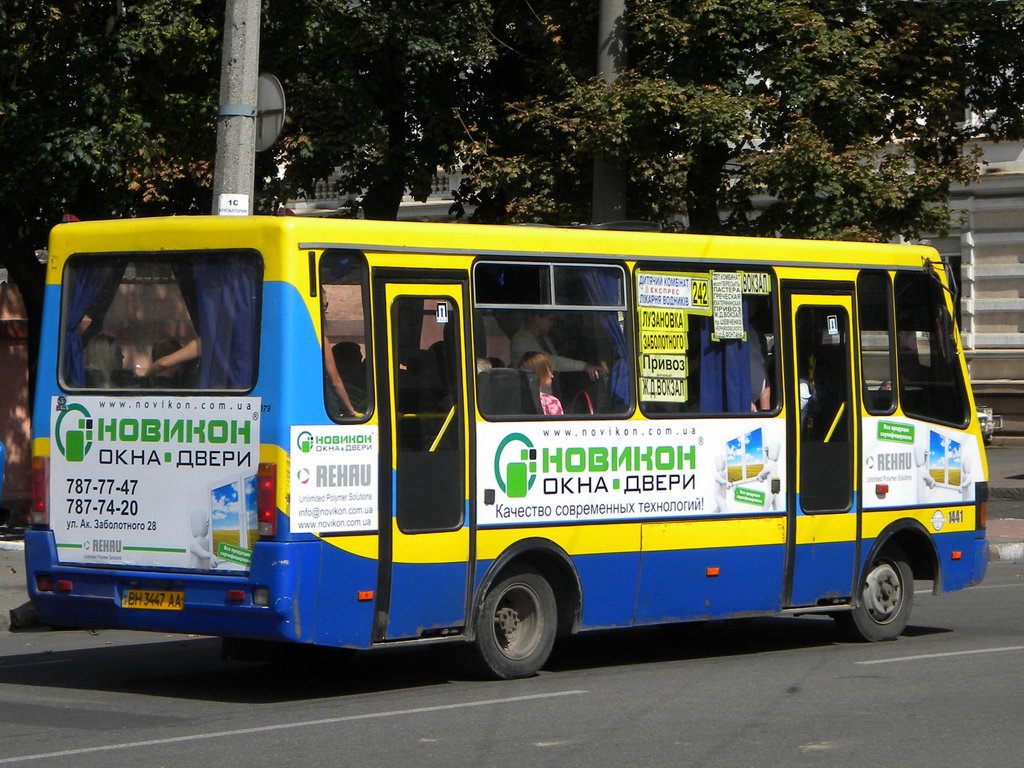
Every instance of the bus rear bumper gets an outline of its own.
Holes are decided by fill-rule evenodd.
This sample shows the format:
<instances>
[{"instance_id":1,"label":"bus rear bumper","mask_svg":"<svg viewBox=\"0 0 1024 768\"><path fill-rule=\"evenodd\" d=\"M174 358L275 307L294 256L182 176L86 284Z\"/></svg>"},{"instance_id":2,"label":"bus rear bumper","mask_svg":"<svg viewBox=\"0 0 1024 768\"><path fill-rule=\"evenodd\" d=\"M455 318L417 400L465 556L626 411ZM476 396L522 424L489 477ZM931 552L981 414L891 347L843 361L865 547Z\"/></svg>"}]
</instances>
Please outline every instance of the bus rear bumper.
<instances>
[{"instance_id":1,"label":"bus rear bumper","mask_svg":"<svg viewBox=\"0 0 1024 768\"><path fill-rule=\"evenodd\" d=\"M40 618L50 626L124 629L227 636L312 643L313 605L303 606L296 598L295 584L307 569L318 570L318 563L303 562L303 554L318 560L316 544L261 542L254 553L252 569L248 574L224 575L201 572L131 569L60 564L51 531L26 531L25 542L28 593ZM166 606L157 608L126 607L129 591L170 595ZM303 616L311 619L304 625Z\"/></svg>"}]
</instances>

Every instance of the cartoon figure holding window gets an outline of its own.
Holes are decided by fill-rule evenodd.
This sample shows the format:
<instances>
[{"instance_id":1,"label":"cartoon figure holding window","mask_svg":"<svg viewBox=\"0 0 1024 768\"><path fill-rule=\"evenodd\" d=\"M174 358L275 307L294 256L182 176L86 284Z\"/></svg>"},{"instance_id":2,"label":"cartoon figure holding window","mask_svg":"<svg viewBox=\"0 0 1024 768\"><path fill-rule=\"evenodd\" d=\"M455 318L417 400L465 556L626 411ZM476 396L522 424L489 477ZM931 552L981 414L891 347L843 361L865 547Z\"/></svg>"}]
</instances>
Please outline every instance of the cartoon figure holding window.
<instances>
[{"instance_id":1,"label":"cartoon figure holding window","mask_svg":"<svg viewBox=\"0 0 1024 768\"><path fill-rule=\"evenodd\" d=\"M764 466L757 479L766 485L768 489L768 502L766 506L767 511L779 511L778 494L771 491L773 480L780 478L778 465L781 448L780 440L773 439L768 441L765 447L765 455Z\"/></svg>"},{"instance_id":2,"label":"cartoon figure holding window","mask_svg":"<svg viewBox=\"0 0 1024 768\"><path fill-rule=\"evenodd\" d=\"M715 457L715 470L714 474L715 486L715 511L718 513L727 513L727 494L732 485L729 481L727 470L726 456L719 454Z\"/></svg>"},{"instance_id":3,"label":"cartoon figure holding window","mask_svg":"<svg viewBox=\"0 0 1024 768\"><path fill-rule=\"evenodd\" d=\"M191 525L192 541L189 548L190 558L189 567L197 569L207 570L217 568L220 564L220 560L213 555L210 536L211 521L209 512L202 509L194 509L191 516Z\"/></svg>"},{"instance_id":4,"label":"cartoon figure holding window","mask_svg":"<svg viewBox=\"0 0 1024 768\"><path fill-rule=\"evenodd\" d=\"M922 445L914 445L915 478L917 491L917 503L922 504L928 502L935 486L935 481L931 476L929 471L928 450L926 446Z\"/></svg>"}]
</instances>

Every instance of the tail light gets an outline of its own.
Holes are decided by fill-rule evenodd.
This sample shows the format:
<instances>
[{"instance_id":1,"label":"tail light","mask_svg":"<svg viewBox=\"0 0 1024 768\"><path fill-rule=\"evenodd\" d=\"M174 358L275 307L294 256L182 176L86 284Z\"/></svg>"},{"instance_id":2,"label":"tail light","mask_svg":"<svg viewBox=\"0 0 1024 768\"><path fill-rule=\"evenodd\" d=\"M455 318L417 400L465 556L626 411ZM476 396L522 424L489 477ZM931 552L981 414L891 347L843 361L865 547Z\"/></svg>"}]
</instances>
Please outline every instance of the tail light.
<instances>
[{"instance_id":1,"label":"tail light","mask_svg":"<svg viewBox=\"0 0 1024 768\"><path fill-rule=\"evenodd\" d=\"M988 482L977 482L975 485L976 509L976 529L985 529L987 524L987 504L990 495Z\"/></svg>"},{"instance_id":2,"label":"tail light","mask_svg":"<svg viewBox=\"0 0 1024 768\"><path fill-rule=\"evenodd\" d=\"M276 534L277 504L276 471L276 463L260 463L258 468L257 483L257 508L258 528L260 536L272 536Z\"/></svg>"},{"instance_id":3,"label":"tail light","mask_svg":"<svg viewBox=\"0 0 1024 768\"><path fill-rule=\"evenodd\" d=\"M47 526L49 522L48 499L48 458L41 456L37 456L32 458L31 495L30 522L33 526Z\"/></svg>"}]
</instances>

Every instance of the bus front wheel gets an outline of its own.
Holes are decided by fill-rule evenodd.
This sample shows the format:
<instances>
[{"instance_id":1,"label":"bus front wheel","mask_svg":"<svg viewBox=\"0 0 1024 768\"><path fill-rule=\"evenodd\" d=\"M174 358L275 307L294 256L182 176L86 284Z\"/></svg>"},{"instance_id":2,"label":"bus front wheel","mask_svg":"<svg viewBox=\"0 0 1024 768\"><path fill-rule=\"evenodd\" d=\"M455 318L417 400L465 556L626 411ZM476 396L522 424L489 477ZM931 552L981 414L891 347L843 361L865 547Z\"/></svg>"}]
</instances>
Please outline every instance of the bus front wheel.
<instances>
[{"instance_id":1,"label":"bus front wheel","mask_svg":"<svg viewBox=\"0 0 1024 768\"><path fill-rule=\"evenodd\" d=\"M850 639L875 642L895 639L902 633L908 624L913 602L913 575L904 553L897 549L890 549L875 558L865 576L858 604L850 612L834 614L834 618L841 632Z\"/></svg>"},{"instance_id":2,"label":"bus front wheel","mask_svg":"<svg viewBox=\"0 0 1024 768\"><path fill-rule=\"evenodd\" d=\"M532 570L522 570L502 578L490 588L481 606L477 623L475 641L469 650L471 667L482 675L502 679L522 678L534 675L547 660L553 647L557 625L557 609L553 589L542 575Z\"/></svg>"}]
</instances>

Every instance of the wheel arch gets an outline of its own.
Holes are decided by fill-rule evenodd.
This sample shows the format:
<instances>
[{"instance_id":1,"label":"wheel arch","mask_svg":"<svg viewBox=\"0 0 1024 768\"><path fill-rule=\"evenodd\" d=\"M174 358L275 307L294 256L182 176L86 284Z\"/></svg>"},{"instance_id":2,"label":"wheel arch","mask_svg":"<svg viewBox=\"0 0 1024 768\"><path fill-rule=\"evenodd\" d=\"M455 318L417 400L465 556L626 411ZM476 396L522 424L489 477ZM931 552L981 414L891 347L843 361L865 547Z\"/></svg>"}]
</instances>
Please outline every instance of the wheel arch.
<instances>
[{"instance_id":1,"label":"wheel arch","mask_svg":"<svg viewBox=\"0 0 1024 768\"><path fill-rule=\"evenodd\" d=\"M875 558L888 548L897 547L904 552L915 579L933 580L933 593L938 595L941 585L941 572L937 550L931 536L920 522L913 519L905 518L891 523L880 532L861 564L858 583L862 582ZM860 599L860 592L856 590L854 596L855 601Z\"/></svg>"},{"instance_id":2,"label":"wheel arch","mask_svg":"<svg viewBox=\"0 0 1024 768\"><path fill-rule=\"evenodd\" d=\"M554 593L558 615L558 635L576 633L580 625L582 606L582 586L575 565L565 550L549 540L538 537L520 540L509 547L491 563L474 593L466 636L472 640L476 633L476 623L485 597L493 584L506 574L520 567L529 567L541 574L547 581Z\"/></svg>"}]
</instances>

